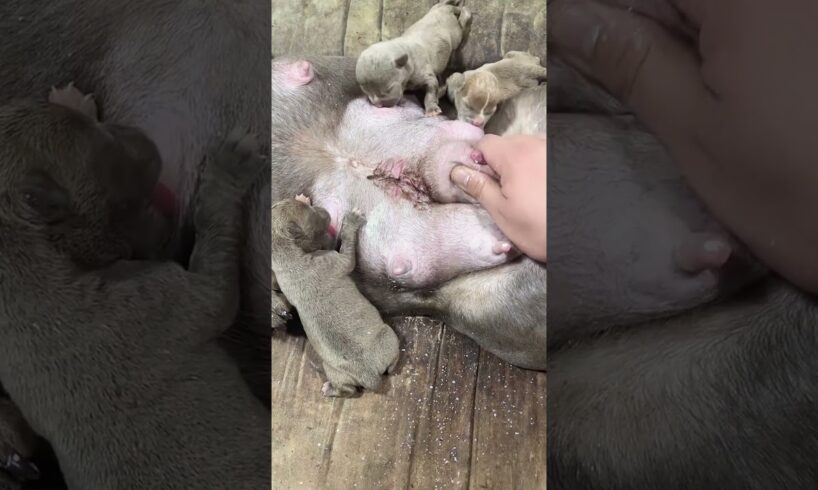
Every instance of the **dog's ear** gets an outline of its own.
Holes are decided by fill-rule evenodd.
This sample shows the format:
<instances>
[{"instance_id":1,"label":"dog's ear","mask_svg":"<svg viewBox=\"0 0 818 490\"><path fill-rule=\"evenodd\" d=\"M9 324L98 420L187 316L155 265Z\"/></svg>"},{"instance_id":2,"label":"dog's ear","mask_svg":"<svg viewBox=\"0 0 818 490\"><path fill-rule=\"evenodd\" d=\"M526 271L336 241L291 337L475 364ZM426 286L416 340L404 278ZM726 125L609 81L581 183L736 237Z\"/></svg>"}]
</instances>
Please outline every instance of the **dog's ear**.
<instances>
[{"instance_id":1,"label":"dog's ear","mask_svg":"<svg viewBox=\"0 0 818 490\"><path fill-rule=\"evenodd\" d=\"M23 201L42 221L48 224L53 224L64 220L72 214L72 205L69 192L44 171L35 170L28 173L23 179L20 190Z\"/></svg>"},{"instance_id":2,"label":"dog's ear","mask_svg":"<svg viewBox=\"0 0 818 490\"><path fill-rule=\"evenodd\" d=\"M401 68L405 66L408 62L408 55L409 54L405 53L395 58L394 64L395 63L396 68Z\"/></svg>"},{"instance_id":3,"label":"dog's ear","mask_svg":"<svg viewBox=\"0 0 818 490\"><path fill-rule=\"evenodd\" d=\"M449 98L453 103L457 94L463 87L465 82L465 76L461 73L454 73L447 78L446 83L447 90Z\"/></svg>"}]
</instances>

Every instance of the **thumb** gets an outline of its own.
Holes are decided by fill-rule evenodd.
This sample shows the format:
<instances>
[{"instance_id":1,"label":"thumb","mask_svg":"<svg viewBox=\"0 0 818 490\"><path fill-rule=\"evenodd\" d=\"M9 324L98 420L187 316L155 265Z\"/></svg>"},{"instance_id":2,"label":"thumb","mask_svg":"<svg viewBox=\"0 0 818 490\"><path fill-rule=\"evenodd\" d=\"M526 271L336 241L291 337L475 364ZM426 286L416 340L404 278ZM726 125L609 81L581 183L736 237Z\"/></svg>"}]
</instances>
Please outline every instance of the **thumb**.
<instances>
[{"instance_id":1,"label":"thumb","mask_svg":"<svg viewBox=\"0 0 818 490\"><path fill-rule=\"evenodd\" d=\"M639 119L669 145L688 144L705 112L715 103L715 99L702 78L698 53L688 44L652 20L629 11L605 5L593 0L553 0L549 6L549 45L569 63L601 85L633 110Z\"/></svg>"},{"instance_id":2,"label":"thumb","mask_svg":"<svg viewBox=\"0 0 818 490\"><path fill-rule=\"evenodd\" d=\"M499 183L494 179L486 174L472 169L462 165L457 165L452 170L450 176L453 183L467 194L478 201L496 220L495 214L498 213L505 202L505 198L502 193Z\"/></svg>"}]
</instances>

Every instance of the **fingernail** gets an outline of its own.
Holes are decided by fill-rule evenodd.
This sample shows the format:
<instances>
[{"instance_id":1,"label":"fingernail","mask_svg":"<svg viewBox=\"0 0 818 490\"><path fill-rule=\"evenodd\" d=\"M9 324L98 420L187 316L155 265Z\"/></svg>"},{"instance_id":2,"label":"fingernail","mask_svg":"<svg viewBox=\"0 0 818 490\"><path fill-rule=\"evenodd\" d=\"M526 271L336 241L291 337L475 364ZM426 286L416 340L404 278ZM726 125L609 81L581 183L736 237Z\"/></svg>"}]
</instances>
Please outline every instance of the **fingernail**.
<instances>
[{"instance_id":1,"label":"fingernail","mask_svg":"<svg viewBox=\"0 0 818 490\"><path fill-rule=\"evenodd\" d=\"M599 14L598 10L588 2L581 1L563 3L555 15L553 23L549 23L552 27L551 37L555 45L559 47L560 51L568 55L586 60L592 57L599 38L604 20Z\"/></svg>"},{"instance_id":2,"label":"fingernail","mask_svg":"<svg viewBox=\"0 0 818 490\"><path fill-rule=\"evenodd\" d=\"M471 177L471 170L466 167L458 165L452 169L450 176L451 179L456 185L465 190L468 185L469 181Z\"/></svg>"}]
</instances>

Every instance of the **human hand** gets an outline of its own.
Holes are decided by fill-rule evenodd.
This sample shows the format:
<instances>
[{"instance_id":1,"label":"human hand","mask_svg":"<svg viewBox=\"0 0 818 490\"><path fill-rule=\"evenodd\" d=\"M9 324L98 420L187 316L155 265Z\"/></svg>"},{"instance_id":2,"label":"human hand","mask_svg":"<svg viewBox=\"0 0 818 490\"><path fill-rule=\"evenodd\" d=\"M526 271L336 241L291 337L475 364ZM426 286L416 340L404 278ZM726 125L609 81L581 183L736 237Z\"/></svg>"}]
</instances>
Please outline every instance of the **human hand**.
<instances>
[{"instance_id":1,"label":"human hand","mask_svg":"<svg viewBox=\"0 0 818 490\"><path fill-rule=\"evenodd\" d=\"M814 26L818 13L818 4L809 0L786 0L779 2L756 0L666 0L684 14L696 43L624 8L641 2L632 0L553 0L549 2L549 48L600 84L632 109L638 118L664 142L685 177L713 214L750 247L754 254L791 282L818 293L818 229L812 212L818 208L818 163L818 139L815 134L818 123L818 59L814 54L818 33Z\"/></svg>"},{"instance_id":2,"label":"human hand","mask_svg":"<svg viewBox=\"0 0 818 490\"><path fill-rule=\"evenodd\" d=\"M451 173L451 180L465 192L475 199L487 210L501 230L521 252L538 261L546 262L546 196L547 192L546 165L547 145L544 136L516 136L502 137L487 135L475 146L483 155L487 163L499 177L499 181L488 175L463 166L456 166Z\"/></svg>"}]
</instances>

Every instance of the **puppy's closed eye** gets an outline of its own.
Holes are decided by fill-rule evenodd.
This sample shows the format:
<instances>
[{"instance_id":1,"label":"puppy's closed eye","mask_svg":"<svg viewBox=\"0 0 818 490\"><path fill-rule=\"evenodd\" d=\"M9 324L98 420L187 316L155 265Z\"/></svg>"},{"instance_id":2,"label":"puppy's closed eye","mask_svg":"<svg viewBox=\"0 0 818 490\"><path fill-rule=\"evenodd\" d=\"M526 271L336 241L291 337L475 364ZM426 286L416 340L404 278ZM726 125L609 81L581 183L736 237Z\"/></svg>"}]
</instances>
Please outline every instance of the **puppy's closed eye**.
<instances>
[{"instance_id":1,"label":"puppy's closed eye","mask_svg":"<svg viewBox=\"0 0 818 490\"><path fill-rule=\"evenodd\" d=\"M46 173L42 171L34 171L27 174L21 185L21 192L24 202L41 217L45 223L52 224L63 220L71 214L71 200L68 192Z\"/></svg>"},{"instance_id":2,"label":"puppy's closed eye","mask_svg":"<svg viewBox=\"0 0 818 490\"><path fill-rule=\"evenodd\" d=\"M302 240L306 238L306 236L301 226L297 222L291 221L287 223L285 229L286 237L294 241Z\"/></svg>"}]
</instances>

